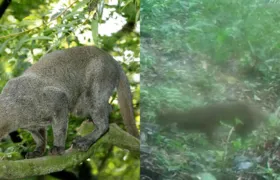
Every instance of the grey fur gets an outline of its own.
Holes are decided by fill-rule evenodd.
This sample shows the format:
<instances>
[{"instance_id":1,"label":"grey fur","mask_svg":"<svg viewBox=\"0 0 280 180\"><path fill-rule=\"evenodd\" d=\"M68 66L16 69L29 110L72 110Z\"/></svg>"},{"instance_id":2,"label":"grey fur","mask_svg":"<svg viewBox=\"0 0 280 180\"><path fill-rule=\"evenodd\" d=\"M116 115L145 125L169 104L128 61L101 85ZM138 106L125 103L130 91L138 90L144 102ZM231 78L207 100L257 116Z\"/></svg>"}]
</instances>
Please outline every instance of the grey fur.
<instances>
[{"instance_id":1,"label":"grey fur","mask_svg":"<svg viewBox=\"0 0 280 180\"><path fill-rule=\"evenodd\" d=\"M64 50L56 51L45 55L35 64L28 69L20 76L9 81L4 88L0 96L0 138L10 132L20 128L30 131L37 145L35 151L27 154L27 157L30 158L43 155L45 150L46 140L45 130L48 125L52 125L54 140L54 145L50 152L53 154L60 154L64 152L69 112L79 112L84 116L89 114L93 120L96 127L94 131L85 137L79 137L73 141L74 148L85 151L103 135L108 130L109 126L108 115L110 111L110 105L108 105L108 101L115 87L117 87L122 116L128 131L136 137L139 137L138 131L136 127L133 112L132 99L128 81L121 67L109 54L102 50L95 47L77 47Z\"/></svg>"}]
</instances>

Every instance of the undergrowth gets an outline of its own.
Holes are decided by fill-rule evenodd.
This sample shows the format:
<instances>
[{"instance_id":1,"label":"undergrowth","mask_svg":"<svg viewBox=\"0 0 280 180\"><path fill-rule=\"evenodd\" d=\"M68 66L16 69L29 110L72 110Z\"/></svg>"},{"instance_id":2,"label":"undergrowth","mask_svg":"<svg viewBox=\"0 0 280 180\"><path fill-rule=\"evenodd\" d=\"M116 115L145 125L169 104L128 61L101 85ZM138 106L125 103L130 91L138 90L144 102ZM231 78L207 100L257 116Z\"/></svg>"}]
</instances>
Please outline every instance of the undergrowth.
<instances>
[{"instance_id":1,"label":"undergrowth","mask_svg":"<svg viewBox=\"0 0 280 180\"><path fill-rule=\"evenodd\" d=\"M141 146L150 149L143 162L149 162L153 165L149 172L160 174L161 179L239 179L280 179L280 168L279 135L280 127L278 118L274 116L275 109L280 105L278 99L280 73L280 23L280 5L277 1L263 0L239 0L235 1L223 0L182 1L178 0L142 0L141 30L146 36L141 42L141 130L144 138L141 139ZM250 101L262 107L271 114L270 122L265 126L253 132L245 141L232 137L229 141L225 140L229 133L222 134L215 145L209 143L202 134L184 132L171 125L168 131L162 131L155 121L158 112L164 108L183 109L219 102L228 101L232 99ZM141 169L148 164L143 163Z\"/></svg>"}]
</instances>

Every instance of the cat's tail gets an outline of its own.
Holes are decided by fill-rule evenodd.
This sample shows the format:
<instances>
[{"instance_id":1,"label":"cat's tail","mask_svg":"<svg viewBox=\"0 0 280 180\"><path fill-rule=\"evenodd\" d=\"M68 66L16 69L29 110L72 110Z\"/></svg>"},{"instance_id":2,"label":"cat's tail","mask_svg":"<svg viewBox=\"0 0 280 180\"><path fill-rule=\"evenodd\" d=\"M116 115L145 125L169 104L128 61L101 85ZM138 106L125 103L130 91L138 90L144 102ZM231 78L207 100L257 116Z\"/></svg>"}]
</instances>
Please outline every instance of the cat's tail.
<instances>
[{"instance_id":1,"label":"cat's tail","mask_svg":"<svg viewBox=\"0 0 280 180\"><path fill-rule=\"evenodd\" d=\"M119 67L120 71L120 76L119 83L117 87L118 98L118 102L120 106L120 111L122 116L124 120L124 125L125 125L128 132L132 135L137 138L139 138L139 133L137 128L136 125L133 108L132 100L132 96L130 88L129 82L124 72L120 66Z\"/></svg>"}]
</instances>

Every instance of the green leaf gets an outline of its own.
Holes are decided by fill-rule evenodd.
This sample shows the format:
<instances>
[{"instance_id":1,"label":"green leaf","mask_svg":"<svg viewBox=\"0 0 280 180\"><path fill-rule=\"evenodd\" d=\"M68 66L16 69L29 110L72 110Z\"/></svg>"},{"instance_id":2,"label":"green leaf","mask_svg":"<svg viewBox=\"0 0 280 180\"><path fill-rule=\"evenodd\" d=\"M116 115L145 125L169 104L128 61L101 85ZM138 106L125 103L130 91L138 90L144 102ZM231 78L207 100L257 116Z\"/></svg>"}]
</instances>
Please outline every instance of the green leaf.
<instances>
[{"instance_id":1,"label":"green leaf","mask_svg":"<svg viewBox=\"0 0 280 180\"><path fill-rule=\"evenodd\" d=\"M72 12L63 17L63 19L67 19L72 16L78 13L81 13L79 12L78 11L78 10L87 4L90 0L84 0L76 4L72 10Z\"/></svg>"},{"instance_id":2,"label":"green leaf","mask_svg":"<svg viewBox=\"0 0 280 180\"><path fill-rule=\"evenodd\" d=\"M99 47L99 43L98 32L98 24L99 26L98 21L99 20L95 19L93 21L92 19L91 26L92 36L94 43L97 47Z\"/></svg>"}]
</instances>

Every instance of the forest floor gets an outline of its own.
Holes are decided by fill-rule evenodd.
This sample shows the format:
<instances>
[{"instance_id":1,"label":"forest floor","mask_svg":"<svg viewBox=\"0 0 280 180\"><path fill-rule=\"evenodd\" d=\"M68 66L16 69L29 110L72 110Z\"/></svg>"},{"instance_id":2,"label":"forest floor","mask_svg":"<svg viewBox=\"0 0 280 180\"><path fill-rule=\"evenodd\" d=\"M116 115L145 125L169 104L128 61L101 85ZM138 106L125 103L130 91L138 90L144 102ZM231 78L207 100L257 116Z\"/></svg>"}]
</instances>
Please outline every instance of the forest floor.
<instances>
[{"instance_id":1,"label":"forest floor","mask_svg":"<svg viewBox=\"0 0 280 180\"><path fill-rule=\"evenodd\" d=\"M146 116L145 108L140 112L145 115L141 118L141 179L196 179L204 175L209 177L213 175L219 179L227 178L228 179L260 179L279 178L280 160L280 142L276 132L280 129L267 130L261 135L258 134L251 138L246 145L240 143L240 141L233 141L228 144L221 142L222 146L214 147L208 143L202 135L194 134L187 135L183 132L178 132L176 128L171 130L171 132L159 132L159 128L152 119ZM216 64L206 55L197 53L193 54L186 52L180 52L175 54L164 52L156 41L151 38L143 38L141 41L141 53L145 56L149 56L155 61L153 66L141 72L141 91L150 88L163 85L167 86L171 85L180 92L182 96L188 96L190 104L190 106L199 104L240 100L256 104L264 110L275 116L276 109L279 105L277 92L279 92L280 88L278 84L271 82L265 82L261 77L261 75L252 68L242 68L237 59L230 59L221 64ZM211 174L206 174L200 175L205 172L209 172ZM150 109L146 114L152 113Z\"/></svg>"}]
</instances>

